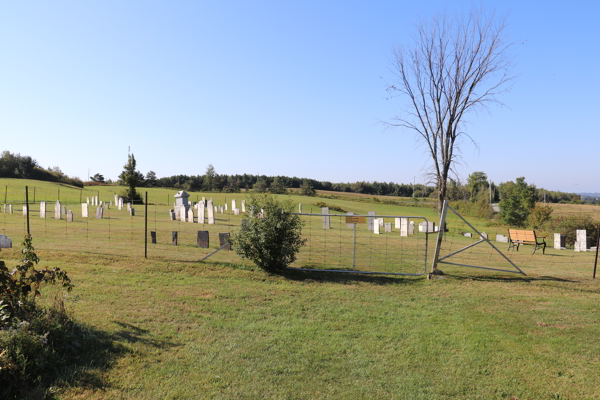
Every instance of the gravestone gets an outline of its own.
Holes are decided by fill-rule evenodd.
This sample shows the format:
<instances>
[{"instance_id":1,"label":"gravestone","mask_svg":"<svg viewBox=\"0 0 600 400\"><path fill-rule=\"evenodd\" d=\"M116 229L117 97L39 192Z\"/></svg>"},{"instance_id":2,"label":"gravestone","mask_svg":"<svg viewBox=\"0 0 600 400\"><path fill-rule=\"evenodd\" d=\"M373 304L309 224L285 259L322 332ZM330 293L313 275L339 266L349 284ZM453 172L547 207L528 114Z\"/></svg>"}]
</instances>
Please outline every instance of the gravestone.
<instances>
[{"instance_id":1,"label":"gravestone","mask_svg":"<svg viewBox=\"0 0 600 400\"><path fill-rule=\"evenodd\" d=\"M229 210L228 209L228 205L229 204L225 203L224 208L225 211Z\"/></svg>"},{"instance_id":2,"label":"gravestone","mask_svg":"<svg viewBox=\"0 0 600 400\"><path fill-rule=\"evenodd\" d=\"M428 223L424 221L425 222L420 223L419 226L419 232L427 232L428 224Z\"/></svg>"},{"instance_id":3,"label":"gravestone","mask_svg":"<svg viewBox=\"0 0 600 400\"><path fill-rule=\"evenodd\" d=\"M61 216L64 215L68 214L67 213L67 209L66 206L62 206L61 209Z\"/></svg>"},{"instance_id":4,"label":"gravestone","mask_svg":"<svg viewBox=\"0 0 600 400\"><path fill-rule=\"evenodd\" d=\"M119 196L118 195L114 195L114 202L116 206L118 203Z\"/></svg>"},{"instance_id":5,"label":"gravestone","mask_svg":"<svg viewBox=\"0 0 600 400\"><path fill-rule=\"evenodd\" d=\"M185 206L181 206L177 209L180 211L178 211L181 223L182 222L186 222L186 208Z\"/></svg>"},{"instance_id":6,"label":"gravestone","mask_svg":"<svg viewBox=\"0 0 600 400\"><path fill-rule=\"evenodd\" d=\"M330 229L330 217L328 216L323 216L323 229ZM324 214L329 214L329 208L327 207L322 207L321 209L321 213Z\"/></svg>"},{"instance_id":7,"label":"gravestone","mask_svg":"<svg viewBox=\"0 0 600 400\"><path fill-rule=\"evenodd\" d=\"M200 204L199 202L198 213L198 223L203 224L204 224L205 220L205 209L204 204L202 201Z\"/></svg>"},{"instance_id":8,"label":"gravestone","mask_svg":"<svg viewBox=\"0 0 600 400\"><path fill-rule=\"evenodd\" d=\"M237 208L237 204L235 199L234 198L231 202L232 206L232 210L235 210Z\"/></svg>"},{"instance_id":9,"label":"gravestone","mask_svg":"<svg viewBox=\"0 0 600 400\"><path fill-rule=\"evenodd\" d=\"M464 233L463 236L468 238L472 238L472 233L468 232L469 233Z\"/></svg>"},{"instance_id":10,"label":"gravestone","mask_svg":"<svg viewBox=\"0 0 600 400\"><path fill-rule=\"evenodd\" d=\"M194 221L194 216L193 209L190 208L188 211L188 222L193 223Z\"/></svg>"},{"instance_id":11,"label":"gravestone","mask_svg":"<svg viewBox=\"0 0 600 400\"><path fill-rule=\"evenodd\" d=\"M381 219L377 218L374 220L373 229L373 233L376 234L380 234L380 230L381 226L379 220Z\"/></svg>"},{"instance_id":12,"label":"gravestone","mask_svg":"<svg viewBox=\"0 0 600 400\"><path fill-rule=\"evenodd\" d=\"M156 240L157 240L156 237L156 231L151 231L151 240L152 244L156 244L157 243Z\"/></svg>"},{"instance_id":13,"label":"gravestone","mask_svg":"<svg viewBox=\"0 0 600 400\"><path fill-rule=\"evenodd\" d=\"M224 207L222 206L219 207L219 211L222 215L224 212Z\"/></svg>"},{"instance_id":14,"label":"gravestone","mask_svg":"<svg viewBox=\"0 0 600 400\"><path fill-rule=\"evenodd\" d=\"M208 201L207 212L208 210L208 224L215 224L215 219L216 207L215 205L213 209L212 201Z\"/></svg>"},{"instance_id":15,"label":"gravestone","mask_svg":"<svg viewBox=\"0 0 600 400\"><path fill-rule=\"evenodd\" d=\"M214 207L214 214L217 214L218 210L218 206L216 204Z\"/></svg>"},{"instance_id":16,"label":"gravestone","mask_svg":"<svg viewBox=\"0 0 600 400\"><path fill-rule=\"evenodd\" d=\"M26 205L24 205L22 210L23 212L23 216L27 216L28 212L28 206Z\"/></svg>"},{"instance_id":17,"label":"gravestone","mask_svg":"<svg viewBox=\"0 0 600 400\"><path fill-rule=\"evenodd\" d=\"M61 218L61 206L60 201L57 200L55 204L55 211L54 209L55 215L55 219L60 220Z\"/></svg>"},{"instance_id":18,"label":"gravestone","mask_svg":"<svg viewBox=\"0 0 600 400\"><path fill-rule=\"evenodd\" d=\"M379 223L380 227L384 227L384 219L382 218L377 219L379 220Z\"/></svg>"},{"instance_id":19,"label":"gravestone","mask_svg":"<svg viewBox=\"0 0 600 400\"><path fill-rule=\"evenodd\" d=\"M67 215L67 221L69 222L73 222L73 214L72 210L68 210Z\"/></svg>"},{"instance_id":20,"label":"gravestone","mask_svg":"<svg viewBox=\"0 0 600 400\"><path fill-rule=\"evenodd\" d=\"M480 237L480 239L488 239L488 234L485 232L481 232Z\"/></svg>"},{"instance_id":21,"label":"gravestone","mask_svg":"<svg viewBox=\"0 0 600 400\"><path fill-rule=\"evenodd\" d=\"M395 217L395 229L401 229L401 218L397 217L396 219Z\"/></svg>"},{"instance_id":22,"label":"gravestone","mask_svg":"<svg viewBox=\"0 0 600 400\"><path fill-rule=\"evenodd\" d=\"M176 231L172 231L172 244L173 246L177 246L178 244L178 232Z\"/></svg>"},{"instance_id":23,"label":"gravestone","mask_svg":"<svg viewBox=\"0 0 600 400\"><path fill-rule=\"evenodd\" d=\"M497 233L496 237L496 241L499 242L504 243L508 243L508 237L507 237L504 235L498 235Z\"/></svg>"},{"instance_id":24,"label":"gravestone","mask_svg":"<svg viewBox=\"0 0 600 400\"><path fill-rule=\"evenodd\" d=\"M400 219L400 236L402 236L407 237L409 234L409 222L408 218L398 218L396 219Z\"/></svg>"},{"instance_id":25,"label":"gravestone","mask_svg":"<svg viewBox=\"0 0 600 400\"><path fill-rule=\"evenodd\" d=\"M221 247L226 246L222 249L227 250L231 250L231 246L230 246L228 241L230 234L228 233L219 233L220 248Z\"/></svg>"},{"instance_id":26,"label":"gravestone","mask_svg":"<svg viewBox=\"0 0 600 400\"><path fill-rule=\"evenodd\" d=\"M242 200L241 205L242 209L241 207L241 210L244 214L246 211L245 200Z\"/></svg>"},{"instance_id":27,"label":"gravestone","mask_svg":"<svg viewBox=\"0 0 600 400\"><path fill-rule=\"evenodd\" d=\"M202 248L209 248L209 232L207 231L197 231L197 247Z\"/></svg>"},{"instance_id":28,"label":"gravestone","mask_svg":"<svg viewBox=\"0 0 600 400\"><path fill-rule=\"evenodd\" d=\"M356 223L348 223L347 226L348 229L356 229ZM347 215L352 216L350 215L354 215L354 213L352 212L347 212Z\"/></svg>"},{"instance_id":29,"label":"gravestone","mask_svg":"<svg viewBox=\"0 0 600 400\"><path fill-rule=\"evenodd\" d=\"M554 233L554 238L553 236L554 242L554 249L560 250L565 249L565 236L559 233Z\"/></svg>"},{"instance_id":30,"label":"gravestone","mask_svg":"<svg viewBox=\"0 0 600 400\"><path fill-rule=\"evenodd\" d=\"M88 218L88 207L89 207L88 203L83 203L81 204L82 210L82 218Z\"/></svg>"},{"instance_id":31,"label":"gravestone","mask_svg":"<svg viewBox=\"0 0 600 400\"><path fill-rule=\"evenodd\" d=\"M90 201L89 197L86 197L86 202L89 206L90 203Z\"/></svg>"},{"instance_id":32,"label":"gravestone","mask_svg":"<svg viewBox=\"0 0 600 400\"><path fill-rule=\"evenodd\" d=\"M41 201L40 204L40 218L45 218L46 212L46 203L45 201Z\"/></svg>"},{"instance_id":33,"label":"gravestone","mask_svg":"<svg viewBox=\"0 0 600 400\"><path fill-rule=\"evenodd\" d=\"M4 235L1 235L0 233L0 248L12 248L12 239Z\"/></svg>"},{"instance_id":34,"label":"gravestone","mask_svg":"<svg viewBox=\"0 0 600 400\"><path fill-rule=\"evenodd\" d=\"M130 216L135 216L136 214L135 208L132 207L130 210Z\"/></svg>"},{"instance_id":35,"label":"gravestone","mask_svg":"<svg viewBox=\"0 0 600 400\"><path fill-rule=\"evenodd\" d=\"M428 233L432 233L435 232L435 222L431 221L428 221L427 224L427 231Z\"/></svg>"},{"instance_id":36,"label":"gravestone","mask_svg":"<svg viewBox=\"0 0 600 400\"><path fill-rule=\"evenodd\" d=\"M385 223L384 226L384 230L387 234L387 232L392 232L392 223Z\"/></svg>"},{"instance_id":37,"label":"gravestone","mask_svg":"<svg viewBox=\"0 0 600 400\"><path fill-rule=\"evenodd\" d=\"M370 217L367 217L367 223L368 229L369 231L373 231L374 221L375 217L371 217L376 215L376 212L372 211L369 211L368 214Z\"/></svg>"},{"instance_id":38,"label":"gravestone","mask_svg":"<svg viewBox=\"0 0 600 400\"><path fill-rule=\"evenodd\" d=\"M175 221L176 219L176 212L173 210L169 210L170 218L171 221Z\"/></svg>"},{"instance_id":39,"label":"gravestone","mask_svg":"<svg viewBox=\"0 0 600 400\"><path fill-rule=\"evenodd\" d=\"M189 208L188 199L189 195L187 192L183 191L179 191L174 195L175 199L175 205L176 209L178 206L184 208L184 216L185 214Z\"/></svg>"},{"instance_id":40,"label":"gravestone","mask_svg":"<svg viewBox=\"0 0 600 400\"><path fill-rule=\"evenodd\" d=\"M239 208L235 208L234 210L233 208L234 214L235 215L240 215L240 210Z\"/></svg>"},{"instance_id":41,"label":"gravestone","mask_svg":"<svg viewBox=\"0 0 600 400\"><path fill-rule=\"evenodd\" d=\"M103 208L99 207L97 207L96 210L96 219L102 219L103 217Z\"/></svg>"},{"instance_id":42,"label":"gravestone","mask_svg":"<svg viewBox=\"0 0 600 400\"><path fill-rule=\"evenodd\" d=\"M298 206L298 211L301 215L302 211L302 206L301 202Z\"/></svg>"},{"instance_id":43,"label":"gravestone","mask_svg":"<svg viewBox=\"0 0 600 400\"><path fill-rule=\"evenodd\" d=\"M414 227L415 223L414 221L410 221L409 223L408 232L409 235L413 235L414 233Z\"/></svg>"},{"instance_id":44,"label":"gravestone","mask_svg":"<svg viewBox=\"0 0 600 400\"><path fill-rule=\"evenodd\" d=\"M119 198L118 209L118 210L122 210L123 208L124 201L123 198Z\"/></svg>"},{"instance_id":45,"label":"gravestone","mask_svg":"<svg viewBox=\"0 0 600 400\"><path fill-rule=\"evenodd\" d=\"M132 203L130 202L128 202L127 205L127 211L130 212L132 207Z\"/></svg>"},{"instance_id":46,"label":"gravestone","mask_svg":"<svg viewBox=\"0 0 600 400\"><path fill-rule=\"evenodd\" d=\"M587 238L587 231L585 230L576 230L576 239L575 246L574 250L578 252L583 251L583 252L588 251L591 247L591 238Z\"/></svg>"}]
</instances>

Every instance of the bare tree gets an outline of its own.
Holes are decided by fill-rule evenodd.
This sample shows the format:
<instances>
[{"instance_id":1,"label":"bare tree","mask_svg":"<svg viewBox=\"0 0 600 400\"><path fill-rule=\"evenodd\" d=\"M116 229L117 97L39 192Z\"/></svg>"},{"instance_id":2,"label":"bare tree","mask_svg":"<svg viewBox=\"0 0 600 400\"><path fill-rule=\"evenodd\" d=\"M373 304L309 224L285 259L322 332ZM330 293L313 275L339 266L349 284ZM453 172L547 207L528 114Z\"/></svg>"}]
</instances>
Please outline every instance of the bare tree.
<instances>
[{"instance_id":1,"label":"bare tree","mask_svg":"<svg viewBox=\"0 0 600 400\"><path fill-rule=\"evenodd\" d=\"M508 50L512 45L505 38L505 21L484 14L481 10L474 9L465 17L436 16L428 23L421 22L417 25L418 33L413 47L407 50L399 46L394 47L391 60L395 83L387 85L387 90L393 97L400 96L409 100L403 114L396 116L388 125L408 128L417 132L418 139L426 144L433 164L431 172L436 181L440 211L447 194L447 180L457 160L461 135L477 143L464 131L465 117L469 112L484 108L493 103L501 103L496 97L509 89L514 76L510 75L512 60Z\"/></svg>"}]
</instances>

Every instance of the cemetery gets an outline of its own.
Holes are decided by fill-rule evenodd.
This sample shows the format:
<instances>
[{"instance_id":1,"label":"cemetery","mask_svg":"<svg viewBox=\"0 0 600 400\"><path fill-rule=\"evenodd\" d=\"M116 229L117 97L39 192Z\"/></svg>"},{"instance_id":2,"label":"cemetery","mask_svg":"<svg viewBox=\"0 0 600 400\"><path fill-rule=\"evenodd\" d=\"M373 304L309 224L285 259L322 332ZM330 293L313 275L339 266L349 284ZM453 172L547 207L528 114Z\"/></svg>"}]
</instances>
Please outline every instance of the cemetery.
<instances>
[{"instance_id":1,"label":"cemetery","mask_svg":"<svg viewBox=\"0 0 600 400\"><path fill-rule=\"evenodd\" d=\"M267 356L240 337L231 334L231 329L243 331L248 323L260 324L266 310L274 310L289 321L294 319L304 303L309 304L325 319L332 305L341 303L355 332L365 338L371 335L373 327L382 332L397 323L407 332L402 320L392 316L380 320L379 315L405 306L396 302L397 293L419 300L408 308L427 316L427 325L402 313L413 322L406 344L408 349L418 347L433 322L454 333L443 344L431 339L430 346L457 346L459 337L469 337L473 329L456 322L458 302L464 303L483 325L490 327L517 326L505 339L519 342L520 353L535 347L536 335L523 339L519 332L533 330L558 332L552 324L583 324L588 335L594 334L586 313L594 297L565 299L562 293L581 290L597 291L596 284L590 279L595 253L595 243L591 243L589 231L577 230L575 245L567 245L564 233L553 232L544 252L507 250L509 237L508 227L488 225L482 220L467 218L476 231L450 212L447 217L440 252L442 257L459 252L446 260L458 265L440 264L445 276L427 280L441 227L439 217L433 208L327 199L328 207L318 207L315 200L302 196L280 196L294 200L293 212L302 212L302 235L307 240L291 270L283 276L268 275L256 270L248 260L241 259L227 240L242 229L243 220L250 217L246 194L200 193L149 188L147 203L129 202L106 187L89 196L62 188L58 199L55 187L37 188L35 202L30 198L27 214L23 215L23 186L8 190L6 206L1 209L0 255L8 262L18 259L21 239L25 232L27 216L37 253L52 266L70 259L69 272L73 277L77 291L90 300L83 308L92 314L82 317L96 325L114 329L102 316L103 303L111 303L113 319L144 328L151 332L140 336L173 343L197 342L206 328L181 331L179 335L155 334L155 328L168 326L152 316L156 309L178 325L185 324L188 307L207 313L210 326L220 326L223 318L210 311L218 296L235 299L234 320L220 328L213 328L215 345L221 348L233 339L260 361ZM236 381L248 365L236 353L221 352L218 368L212 359L193 351L188 352L184 346L166 350L166 357L193 358L204 368L215 368L220 375ZM156 301L151 289L165 276L169 277L169 300L163 303ZM268 309L260 299L267 298L274 287L300 294L288 307L288 297L275 297ZM326 338L333 326L318 326L301 316L297 322ZM543 317L538 316L540 306L530 295L561 304L545 311ZM592 373L588 357L571 357L570 362L581 370ZM327 343L304 336L303 340L316 352L327 352ZM353 292L371 300L358 311L348 299ZM309 272L314 269L407 275L375 275ZM503 307L514 308L518 313L488 313L499 308L496 300L499 296L504 298ZM520 275L487 241L499 249L527 275ZM514 273L469 269L459 265L484 266ZM131 305L114 303L124 290ZM560 345L549 349L554 354L572 351ZM102 290L98 292L90 282L102 278ZM398 348L390 356L403 361L403 350ZM359 322L366 309L371 316L366 324ZM313 300L315 291L325 294L326 300ZM558 335L568 337L571 328L560 328ZM152 352L150 345L141 345L146 358ZM256 217L269 218L265 210L257 210ZM133 328L117 328L127 335L134 334ZM522 355L512 351L507 356L516 360ZM395 341L397 331L392 338L383 333L384 341ZM267 279L257 287L255 283L257 276ZM330 211L332 206L344 208L346 212ZM191 379L203 380L205 376L200 373ZM440 304L435 303L442 293L445 300ZM280 348L280 352L291 355L293 351ZM282 327L276 335L286 335ZM341 367L352 371L343 361ZM353 342L337 338L348 345ZM436 313L428 313L435 306Z\"/></svg>"}]
</instances>

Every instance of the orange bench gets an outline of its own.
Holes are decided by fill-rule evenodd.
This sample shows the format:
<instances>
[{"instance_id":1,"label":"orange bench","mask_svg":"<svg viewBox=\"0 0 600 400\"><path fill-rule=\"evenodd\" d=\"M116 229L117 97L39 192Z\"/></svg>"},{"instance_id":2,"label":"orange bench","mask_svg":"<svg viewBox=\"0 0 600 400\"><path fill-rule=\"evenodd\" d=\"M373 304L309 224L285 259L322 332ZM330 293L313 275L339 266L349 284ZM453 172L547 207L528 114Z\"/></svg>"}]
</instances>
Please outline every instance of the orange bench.
<instances>
[{"instance_id":1,"label":"orange bench","mask_svg":"<svg viewBox=\"0 0 600 400\"><path fill-rule=\"evenodd\" d=\"M534 245L533 255L538 248L542 248L543 254L545 254L545 248L546 246L545 237L537 237L535 231L531 230L531 231L524 230L508 229L509 238L508 236L509 245L508 250L512 247L516 247L518 252L520 245ZM541 242L537 241L541 238Z\"/></svg>"}]
</instances>

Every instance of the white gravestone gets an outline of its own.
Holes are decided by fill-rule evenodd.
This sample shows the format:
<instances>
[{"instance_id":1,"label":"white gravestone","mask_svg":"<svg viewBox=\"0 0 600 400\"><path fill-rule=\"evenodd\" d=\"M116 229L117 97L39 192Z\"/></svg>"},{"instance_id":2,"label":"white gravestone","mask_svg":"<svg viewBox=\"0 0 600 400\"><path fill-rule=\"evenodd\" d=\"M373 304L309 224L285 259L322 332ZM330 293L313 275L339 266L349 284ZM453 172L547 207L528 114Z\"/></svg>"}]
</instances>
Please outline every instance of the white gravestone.
<instances>
[{"instance_id":1,"label":"white gravestone","mask_svg":"<svg viewBox=\"0 0 600 400\"><path fill-rule=\"evenodd\" d=\"M234 198L231 202L232 206L232 210L235 210L237 207L237 203L235 199Z\"/></svg>"},{"instance_id":2,"label":"white gravestone","mask_svg":"<svg viewBox=\"0 0 600 400\"><path fill-rule=\"evenodd\" d=\"M428 221L427 226L427 232L430 233L435 232L435 222L431 221Z\"/></svg>"},{"instance_id":3,"label":"white gravestone","mask_svg":"<svg viewBox=\"0 0 600 400\"><path fill-rule=\"evenodd\" d=\"M194 221L194 215L193 210L191 207L188 211L188 216L187 214L188 222L193 223Z\"/></svg>"},{"instance_id":4,"label":"white gravestone","mask_svg":"<svg viewBox=\"0 0 600 400\"><path fill-rule=\"evenodd\" d=\"M225 203L224 208L225 211L229 210L228 209L228 205L229 204Z\"/></svg>"},{"instance_id":5,"label":"white gravestone","mask_svg":"<svg viewBox=\"0 0 600 400\"><path fill-rule=\"evenodd\" d=\"M0 235L0 248L12 248L12 239L4 235Z\"/></svg>"},{"instance_id":6,"label":"white gravestone","mask_svg":"<svg viewBox=\"0 0 600 400\"><path fill-rule=\"evenodd\" d=\"M301 202L298 206L298 211L301 215L302 211L302 206Z\"/></svg>"},{"instance_id":7,"label":"white gravestone","mask_svg":"<svg viewBox=\"0 0 600 400\"><path fill-rule=\"evenodd\" d=\"M559 233L554 233L554 249L560 250L565 249L565 236Z\"/></svg>"},{"instance_id":8,"label":"white gravestone","mask_svg":"<svg viewBox=\"0 0 600 400\"><path fill-rule=\"evenodd\" d=\"M368 229L369 231L373 231L374 227L374 222L375 218L376 212L372 211L369 211L368 214L371 217L367 217L367 223Z\"/></svg>"},{"instance_id":9,"label":"white gravestone","mask_svg":"<svg viewBox=\"0 0 600 400\"><path fill-rule=\"evenodd\" d=\"M392 223L385 223L384 226L384 230L387 234L387 232L392 232Z\"/></svg>"},{"instance_id":10,"label":"white gravestone","mask_svg":"<svg viewBox=\"0 0 600 400\"><path fill-rule=\"evenodd\" d=\"M379 225L380 227L384 227L384 219L382 218L377 219L379 220Z\"/></svg>"},{"instance_id":11,"label":"white gravestone","mask_svg":"<svg viewBox=\"0 0 600 400\"><path fill-rule=\"evenodd\" d=\"M240 210L239 208L235 208L234 210L233 208L234 214L235 215L240 215Z\"/></svg>"},{"instance_id":12,"label":"white gravestone","mask_svg":"<svg viewBox=\"0 0 600 400\"><path fill-rule=\"evenodd\" d=\"M395 229L401 229L401 218L395 218Z\"/></svg>"},{"instance_id":13,"label":"white gravestone","mask_svg":"<svg viewBox=\"0 0 600 400\"><path fill-rule=\"evenodd\" d=\"M67 221L69 222L73 222L73 214L72 210L68 210L67 215Z\"/></svg>"},{"instance_id":14,"label":"white gravestone","mask_svg":"<svg viewBox=\"0 0 600 400\"><path fill-rule=\"evenodd\" d=\"M472 233L468 232L469 233L464 233L463 236L468 238L472 238Z\"/></svg>"},{"instance_id":15,"label":"white gravestone","mask_svg":"<svg viewBox=\"0 0 600 400\"><path fill-rule=\"evenodd\" d=\"M427 232L428 224L428 223L424 221L425 222L420 223L419 226L419 232Z\"/></svg>"},{"instance_id":16,"label":"white gravestone","mask_svg":"<svg viewBox=\"0 0 600 400\"><path fill-rule=\"evenodd\" d=\"M212 201L208 201L207 209L208 211L208 224L215 224L215 220L216 206L214 206L212 205Z\"/></svg>"},{"instance_id":17,"label":"white gravestone","mask_svg":"<svg viewBox=\"0 0 600 400\"><path fill-rule=\"evenodd\" d=\"M373 233L376 234L380 234L380 230L381 226L379 220L381 219L375 219L373 226Z\"/></svg>"},{"instance_id":18,"label":"white gravestone","mask_svg":"<svg viewBox=\"0 0 600 400\"><path fill-rule=\"evenodd\" d=\"M198 211L198 223L203 224L204 224L205 218L205 211L204 202L200 202L199 204Z\"/></svg>"},{"instance_id":19,"label":"white gravestone","mask_svg":"<svg viewBox=\"0 0 600 400\"><path fill-rule=\"evenodd\" d=\"M481 232L480 239L488 239L488 234L485 232Z\"/></svg>"},{"instance_id":20,"label":"white gravestone","mask_svg":"<svg viewBox=\"0 0 600 400\"><path fill-rule=\"evenodd\" d=\"M90 203L90 201L89 197L86 197L86 202L89 206Z\"/></svg>"},{"instance_id":21,"label":"white gravestone","mask_svg":"<svg viewBox=\"0 0 600 400\"><path fill-rule=\"evenodd\" d=\"M508 237L507 237L504 235L498 235L497 233L496 237L496 241L499 242L504 243L508 243Z\"/></svg>"},{"instance_id":22,"label":"white gravestone","mask_svg":"<svg viewBox=\"0 0 600 400\"><path fill-rule=\"evenodd\" d=\"M186 210L185 206L179 206L178 210L179 217L181 222L186 222Z\"/></svg>"},{"instance_id":23,"label":"white gravestone","mask_svg":"<svg viewBox=\"0 0 600 400\"><path fill-rule=\"evenodd\" d=\"M81 204L82 208L82 218L88 218L88 209L89 205L87 203L83 203Z\"/></svg>"},{"instance_id":24,"label":"white gravestone","mask_svg":"<svg viewBox=\"0 0 600 400\"><path fill-rule=\"evenodd\" d=\"M407 237L409 234L409 223L408 218L398 218L396 219L400 219L400 236L402 236Z\"/></svg>"},{"instance_id":25,"label":"white gravestone","mask_svg":"<svg viewBox=\"0 0 600 400\"><path fill-rule=\"evenodd\" d=\"M575 248L574 250L578 252L582 251L586 252L590 248L586 230L576 230L576 237Z\"/></svg>"},{"instance_id":26,"label":"white gravestone","mask_svg":"<svg viewBox=\"0 0 600 400\"><path fill-rule=\"evenodd\" d=\"M60 220L61 218L61 206L60 201L57 200L55 204L55 208L54 213L55 211L55 219Z\"/></svg>"},{"instance_id":27,"label":"white gravestone","mask_svg":"<svg viewBox=\"0 0 600 400\"><path fill-rule=\"evenodd\" d=\"M23 216L27 216L28 212L28 207L29 206L25 205L23 207Z\"/></svg>"},{"instance_id":28,"label":"white gravestone","mask_svg":"<svg viewBox=\"0 0 600 400\"><path fill-rule=\"evenodd\" d=\"M415 223L414 221L410 221L409 224L408 230L408 234L410 235L414 234L414 227Z\"/></svg>"},{"instance_id":29,"label":"white gravestone","mask_svg":"<svg viewBox=\"0 0 600 400\"><path fill-rule=\"evenodd\" d=\"M41 201L40 204L40 218L45 218L46 210L46 203L45 201Z\"/></svg>"},{"instance_id":30,"label":"white gravestone","mask_svg":"<svg viewBox=\"0 0 600 400\"><path fill-rule=\"evenodd\" d=\"M96 219L102 219L103 217L103 208L99 207L97 207L96 210Z\"/></svg>"},{"instance_id":31,"label":"white gravestone","mask_svg":"<svg viewBox=\"0 0 600 400\"><path fill-rule=\"evenodd\" d=\"M245 200L242 200L241 205L242 209L241 207L241 212L245 213L246 211L246 209Z\"/></svg>"}]
</instances>

